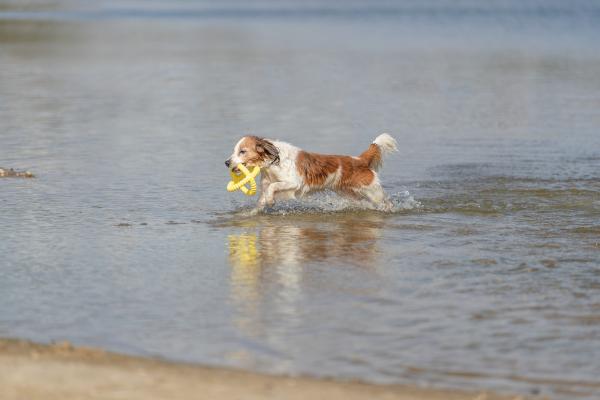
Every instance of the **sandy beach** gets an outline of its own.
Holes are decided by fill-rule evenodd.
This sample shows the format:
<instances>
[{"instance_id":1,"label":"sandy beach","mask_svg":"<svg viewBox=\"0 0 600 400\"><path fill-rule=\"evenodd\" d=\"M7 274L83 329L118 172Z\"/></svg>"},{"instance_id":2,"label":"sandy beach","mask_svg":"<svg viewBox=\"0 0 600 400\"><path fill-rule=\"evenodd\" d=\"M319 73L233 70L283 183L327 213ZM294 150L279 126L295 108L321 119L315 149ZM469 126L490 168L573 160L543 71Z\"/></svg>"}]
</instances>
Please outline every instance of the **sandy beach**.
<instances>
[{"instance_id":1,"label":"sandy beach","mask_svg":"<svg viewBox=\"0 0 600 400\"><path fill-rule=\"evenodd\" d=\"M521 396L505 396L484 392L468 392L428 389L399 385L381 386L362 383L272 376L234 370L204 367L122 355L92 348L76 347L67 342L44 345L13 339L0 339L0 398L5 400L22 399L66 400L73 399L142 399L146 400L161 399L300 399L353 399L442 400L478 400L525 399Z\"/></svg>"}]
</instances>

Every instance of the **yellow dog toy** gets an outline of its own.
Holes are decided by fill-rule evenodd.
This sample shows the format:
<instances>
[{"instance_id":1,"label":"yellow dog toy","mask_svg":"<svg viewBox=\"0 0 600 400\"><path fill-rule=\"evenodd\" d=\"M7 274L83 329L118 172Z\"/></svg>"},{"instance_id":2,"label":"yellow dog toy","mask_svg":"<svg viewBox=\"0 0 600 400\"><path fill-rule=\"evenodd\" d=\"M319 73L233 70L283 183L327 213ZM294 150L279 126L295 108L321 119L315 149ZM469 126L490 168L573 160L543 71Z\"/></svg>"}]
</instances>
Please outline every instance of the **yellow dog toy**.
<instances>
[{"instance_id":1,"label":"yellow dog toy","mask_svg":"<svg viewBox=\"0 0 600 400\"><path fill-rule=\"evenodd\" d=\"M257 186L255 178L260 172L260 167L256 166L253 166L250 172L243 164L238 164L237 168L243 173L237 174L230 170L230 174L232 179L227 185L227 189L230 193L239 189L246 195L251 196L256 193ZM247 188L245 185L249 183L251 188Z\"/></svg>"}]
</instances>

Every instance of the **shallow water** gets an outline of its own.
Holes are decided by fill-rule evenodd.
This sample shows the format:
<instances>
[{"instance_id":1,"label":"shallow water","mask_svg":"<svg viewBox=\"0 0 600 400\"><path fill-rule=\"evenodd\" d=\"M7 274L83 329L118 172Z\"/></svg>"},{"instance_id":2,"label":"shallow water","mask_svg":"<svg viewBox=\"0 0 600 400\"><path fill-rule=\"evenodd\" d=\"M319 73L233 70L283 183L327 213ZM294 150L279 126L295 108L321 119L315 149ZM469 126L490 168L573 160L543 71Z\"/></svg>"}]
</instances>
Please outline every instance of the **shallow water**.
<instances>
[{"instance_id":1,"label":"shallow water","mask_svg":"<svg viewBox=\"0 0 600 400\"><path fill-rule=\"evenodd\" d=\"M239 3L128 1L93 8L86 2L33 2L23 11L10 2L0 9L0 166L32 170L37 179L0 179L0 336L17 336L42 341L61 339L137 354L271 372L451 387L490 388L502 391L545 394L558 398L593 398L600 395L600 49L600 12L593 2L576 2L573 8L546 2L500 2L484 7L382 2L368 12L361 1L346 5L259 2L245 7ZM223 163L239 136L248 132L286 140L310 150L358 155L383 130L397 137L401 151L385 165L381 178L397 206L393 215L367 210L326 193L303 202L282 203L259 217L246 217L253 200L224 191L228 175Z\"/></svg>"}]
</instances>

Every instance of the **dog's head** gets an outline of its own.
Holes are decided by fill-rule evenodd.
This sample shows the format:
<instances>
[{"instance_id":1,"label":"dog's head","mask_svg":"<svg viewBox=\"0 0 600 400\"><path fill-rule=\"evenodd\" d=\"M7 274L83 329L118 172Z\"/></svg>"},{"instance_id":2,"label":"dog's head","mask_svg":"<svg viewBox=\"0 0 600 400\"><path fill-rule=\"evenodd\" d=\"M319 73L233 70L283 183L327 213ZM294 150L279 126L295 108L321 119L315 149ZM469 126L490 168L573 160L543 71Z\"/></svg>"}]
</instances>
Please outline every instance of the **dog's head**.
<instances>
[{"instance_id":1,"label":"dog's head","mask_svg":"<svg viewBox=\"0 0 600 400\"><path fill-rule=\"evenodd\" d=\"M225 165L237 172L237 167L240 163L246 166L256 166L263 168L279 163L279 151L273 143L266 139L254 136L245 136L237 143L231 156L225 161Z\"/></svg>"}]
</instances>

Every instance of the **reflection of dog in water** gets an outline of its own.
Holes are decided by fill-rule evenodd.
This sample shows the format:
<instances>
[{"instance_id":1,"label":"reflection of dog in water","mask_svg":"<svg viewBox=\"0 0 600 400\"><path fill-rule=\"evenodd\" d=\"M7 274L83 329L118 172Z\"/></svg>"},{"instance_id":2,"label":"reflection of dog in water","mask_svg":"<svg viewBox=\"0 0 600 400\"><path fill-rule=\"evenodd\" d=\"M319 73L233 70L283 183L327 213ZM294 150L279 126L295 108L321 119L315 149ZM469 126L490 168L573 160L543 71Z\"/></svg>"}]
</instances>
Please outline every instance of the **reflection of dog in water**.
<instances>
[{"instance_id":1,"label":"reflection of dog in water","mask_svg":"<svg viewBox=\"0 0 600 400\"><path fill-rule=\"evenodd\" d=\"M333 264L352 264L376 272L373 268L377 263L377 258L379 253L377 244L384 222L384 215L379 213L361 213L361 215L328 216L326 221L319 215L284 218L257 218L232 221L226 225L234 229L243 229L244 233L229 235L228 240L231 267L230 286L232 302L235 306L235 324L242 334L251 338L262 337L268 332L265 322L274 314L286 316L285 323L294 325L294 321L302 318L303 309L301 299L303 294L308 264L318 262L329 261ZM230 357L246 359L250 355L236 353ZM336 280L332 285L340 284Z\"/></svg>"},{"instance_id":2,"label":"reflection of dog in water","mask_svg":"<svg viewBox=\"0 0 600 400\"><path fill-rule=\"evenodd\" d=\"M315 223L312 219L320 217L315 216L296 221L284 221L273 219L269 221L261 221L247 220L240 224L247 228L256 228L256 233L249 233L229 236L229 252L230 262L235 266L242 266L256 268L266 265L295 265L301 263L315 261L324 261L330 259L361 266L371 266L376 260L378 254L377 243L384 221L381 215L373 214L369 216L362 215L358 216L337 218L324 223Z\"/></svg>"}]
</instances>

